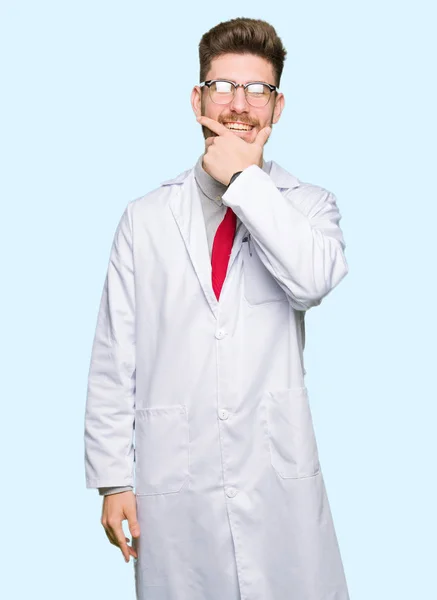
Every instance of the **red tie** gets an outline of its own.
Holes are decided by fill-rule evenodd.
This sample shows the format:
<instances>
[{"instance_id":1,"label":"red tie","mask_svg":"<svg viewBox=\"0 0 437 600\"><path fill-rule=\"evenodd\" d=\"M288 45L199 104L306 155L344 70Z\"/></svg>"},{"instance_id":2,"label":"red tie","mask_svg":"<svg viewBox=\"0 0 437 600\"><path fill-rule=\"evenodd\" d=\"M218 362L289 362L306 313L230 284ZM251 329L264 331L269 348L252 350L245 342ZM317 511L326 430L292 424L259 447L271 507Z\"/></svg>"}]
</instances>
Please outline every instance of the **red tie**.
<instances>
[{"instance_id":1,"label":"red tie","mask_svg":"<svg viewBox=\"0 0 437 600\"><path fill-rule=\"evenodd\" d=\"M236 216L232 209L228 207L225 215L216 232L213 243L211 260L212 268L212 284L214 292L218 301L220 294L227 271L229 259L232 249L236 226Z\"/></svg>"}]
</instances>

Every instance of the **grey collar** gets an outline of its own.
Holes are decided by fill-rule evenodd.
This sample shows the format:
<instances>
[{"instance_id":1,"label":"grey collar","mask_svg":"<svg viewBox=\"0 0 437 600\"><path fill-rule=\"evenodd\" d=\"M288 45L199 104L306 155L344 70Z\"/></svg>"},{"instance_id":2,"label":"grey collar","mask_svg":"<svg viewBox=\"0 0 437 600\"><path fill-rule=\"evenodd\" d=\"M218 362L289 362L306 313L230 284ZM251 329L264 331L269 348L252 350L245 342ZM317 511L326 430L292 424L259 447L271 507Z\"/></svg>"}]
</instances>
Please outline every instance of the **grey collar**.
<instances>
[{"instance_id":1,"label":"grey collar","mask_svg":"<svg viewBox=\"0 0 437 600\"><path fill-rule=\"evenodd\" d=\"M198 185L204 194L219 205L222 205L222 195L226 192L227 186L215 179L204 170L202 164L204 153L198 159L194 168L194 176ZM262 169L269 175L271 163L267 163L263 159L263 165Z\"/></svg>"},{"instance_id":2,"label":"grey collar","mask_svg":"<svg viewBox=\"0 0 437 600\"><path fill-rule=\"evenodd\" d=\"M277 188L283 190L294 189L305 183L300 180L294 175L282 167L277 163L272 160L266 163L266 168L270 170L268 174ZM194 166L178 174L177 176L161 182L161 186L183 185L190 177L194 177Z\"/></svg>"}]
</instances>

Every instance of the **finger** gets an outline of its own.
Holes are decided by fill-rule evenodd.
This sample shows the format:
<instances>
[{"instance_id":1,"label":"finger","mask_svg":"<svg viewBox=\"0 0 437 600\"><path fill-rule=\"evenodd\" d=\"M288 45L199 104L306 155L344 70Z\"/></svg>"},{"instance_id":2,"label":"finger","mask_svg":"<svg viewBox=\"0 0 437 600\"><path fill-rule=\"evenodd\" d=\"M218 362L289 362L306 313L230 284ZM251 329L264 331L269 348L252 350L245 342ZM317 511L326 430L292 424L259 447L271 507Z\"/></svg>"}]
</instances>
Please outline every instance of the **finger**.
<instances>
[{"instance_id":1,"label":"finger","mask_svg":"<svg viewBox=\"0 0 437 600\"><path fill-rule=\"evenodd\" d=\"M137 558L137 553L134 547L135 541L139 538L140 534L140 527L139 523L137 519L136 505L137 504L133 503L125 508L125 515L127 519L128 523L128 527L132 538L132 547L128 546L128 550L131 555Z\"/></svg>"},{"instance_id":2,"label":"finger","mask_svg":"<svg viewBox=\"0 0 437 600\"><path fill-rule=\"evenodd\" d=\"M254 142L262 147L263 147L267 141L271 133L272 129L271 127L264 127L258 134Z\"/></svg>"},{"instance_id":3,"label":"finger","mask_svg":"<svg viewBox=\"0 0 437 600\"><path fill-rule=\"evenodd\" d=\"M116 541L112 534L112 532L108 524L108 521L106 515L101 517L101 523L104 529L105 533L108 538L109 542L114 545L117 545Z\"/></svg>"},{"instance_id":4,"label":"finger","mask_svg":"<svg viewBox=\"0 0 437 600\"><path fill-rule=\"evenodd\" d=\"M113 523L109 523L109 528L111 537L115 540L115 544L119 547L127 563L129 560L129 552L127 542L126 544L124 533L122 527L121 520Z\"/></svg>"},{"instance_id":5,"label":"finger","mask_svg":"<svg viewBox=\"0 0 437 600\"><path fill-rule=\"evenodd\" d=\"M126 542L127 540L128 546L128 550L131 556L135 557L133 558L138 558L138 556L137 552L133 547L133 543L132 546L129 546L129 542L130 542L129 538L125 537Z\"/></svg>"},{"instance_id":6,"label":"finger","mask_svg":"<svg viewBox=\"0 0 437 600\"><path fill-rule=\"evenodd\" d=\"M205 146L207 147L211 146L216 138L214 137L208 137L210 138L206 138L205 142Z\"/></svg>"},{"instance_id":7,"label":"finger","mask_svg":"<svg viewBox=\"0 0 437 600\"><path fill-rule=\"evenodd\" d=\"M201 116L196 119L200 124L206 127L218 135L221 135L229 137L234 135L230 130L220 123L208 117Z\"/></svg>"},{"instance_id":8,"label":"finger","mask_svg":"<svg viewBox=\"0 0 437 600\"><path fill-rule=\"evenodd\" d=\"M117 547L121 547L118 541L110 531L109 528L107 531L105 528L105 532L108 538L109 542L113 545ZM132 551L128 544L127 547L129 554L137 558L137 555L134 549L133 553ZM129 542L129 538L125 538L126 542Z\"/></svg>"},{"instance_id":9,"label":"finger","mask_svg":"<svg viewBox=\"0 0 437 600\"><path fill-rule=\"evenodd\" d=\"M110 543L116 546L118 546L118 545L115 539L112 535L109 529L105 528L105 533Z\"/></svg>"}]
</instances>

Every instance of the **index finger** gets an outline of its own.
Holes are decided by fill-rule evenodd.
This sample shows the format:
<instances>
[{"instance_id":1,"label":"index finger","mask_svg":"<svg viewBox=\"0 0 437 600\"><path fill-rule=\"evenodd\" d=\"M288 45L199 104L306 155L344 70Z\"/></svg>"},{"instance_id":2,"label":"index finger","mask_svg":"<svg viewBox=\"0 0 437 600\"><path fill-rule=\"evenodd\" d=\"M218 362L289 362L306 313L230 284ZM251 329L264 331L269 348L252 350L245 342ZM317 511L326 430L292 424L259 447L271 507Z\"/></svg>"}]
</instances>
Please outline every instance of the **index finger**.
<instances>
[{"instance_id":1,"label":"index finger","mask_svg":"<svg viewBox=\"0 0 437 600\"><path fill-rule=\"evenodd\" d=\"M200 116L196 118L200 124L205 126L212 131L218 135L227 135L227 136L231 135L233 136L232 132L220 123L208 117L204 116Z\"/></svg>"}]
</instances>

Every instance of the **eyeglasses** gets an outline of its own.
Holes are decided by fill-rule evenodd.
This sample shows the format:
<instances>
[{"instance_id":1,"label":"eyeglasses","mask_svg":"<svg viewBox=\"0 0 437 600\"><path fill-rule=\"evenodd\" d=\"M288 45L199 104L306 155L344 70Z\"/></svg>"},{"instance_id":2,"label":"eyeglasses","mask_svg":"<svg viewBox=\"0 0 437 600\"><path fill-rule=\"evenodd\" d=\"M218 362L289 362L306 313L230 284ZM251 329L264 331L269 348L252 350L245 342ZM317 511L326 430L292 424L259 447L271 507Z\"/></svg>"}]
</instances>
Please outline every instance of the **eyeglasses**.
<instances>
[{"instance_id":1,"label":"eyeglasses","mask_svg":"<svg viewBox=\"0 0 437 600\"><path fill-rule=\"evenodd\" d=\"M226 80L209 80L199 84L200 87L205 86L209 87L209 94L212 101L217 104L227 104L231 102L235 96L236 90L240 86L244 88L245 96L247 101L251 106L258 107L262 107L267 105L273 91L277 91L277 86L261 82L249 82L245 84L237 84L234 82Z\"/></svg>"}]
</instances>

